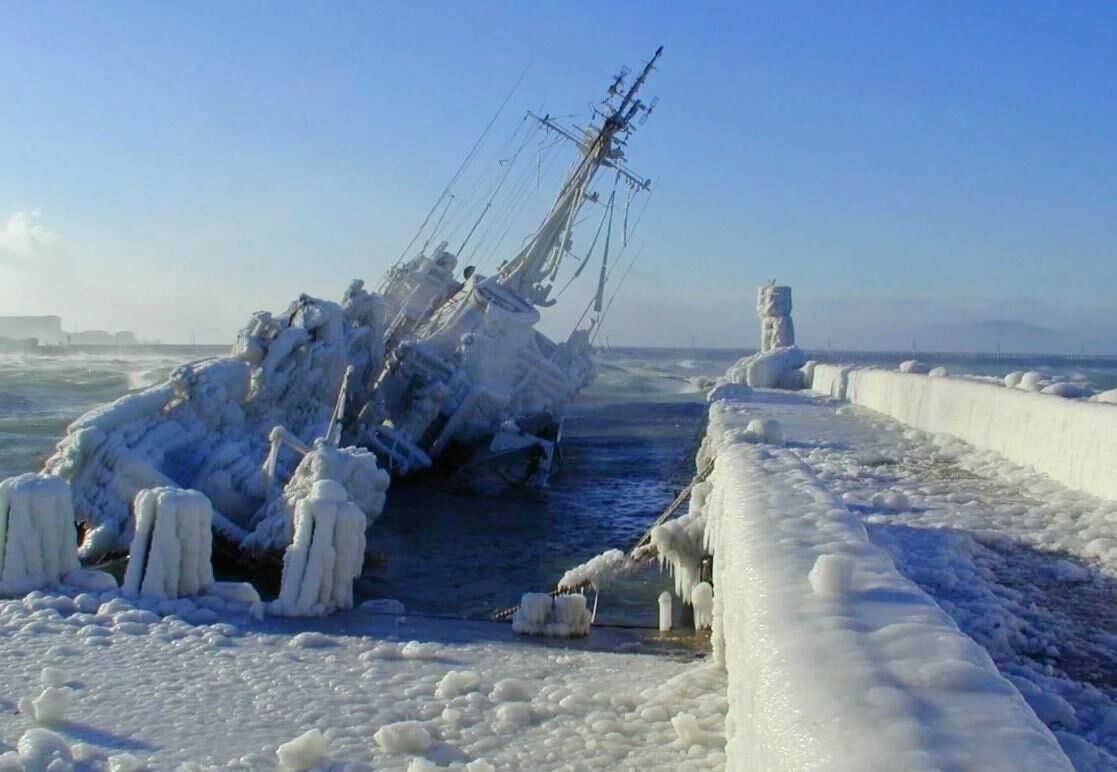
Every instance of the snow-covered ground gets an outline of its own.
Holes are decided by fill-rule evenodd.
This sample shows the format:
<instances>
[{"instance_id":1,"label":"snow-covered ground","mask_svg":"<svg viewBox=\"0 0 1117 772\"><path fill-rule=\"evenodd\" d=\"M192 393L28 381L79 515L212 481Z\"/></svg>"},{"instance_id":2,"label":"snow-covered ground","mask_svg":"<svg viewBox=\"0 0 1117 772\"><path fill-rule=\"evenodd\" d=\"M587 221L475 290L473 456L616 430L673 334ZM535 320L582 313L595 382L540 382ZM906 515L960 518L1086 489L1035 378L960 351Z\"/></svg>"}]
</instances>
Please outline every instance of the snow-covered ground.
<instances>
[{"instance_id":1,"label":"snow-covered ground","mask_svg":"<svg viewBox=\"0 0 1117 772\"><path fill-rule=\"evenodd\" d=\"M878 413L810 393L756 392L744 403L742 421L751 416L780 420L788 447L866 525L871 541L889 552L901 572L930 594L964 631L986 649L1002 673L1014 683L1079 769L1117 769L1117 612L1110 601L1117 586L1117 563L1110 548L1117 543L1117 503L1065 488L1049 478L944 435L933 435L909 428Z\"/></svg>"},{"instance_id":2,"label":"snow-covered ground","mask_svg":"<svg viewBox=\"0 0 1117 772\"><path fill-rule=\"evenodd\" d=\"M57 733L64 741L59 756L72 756L76 770L131 770L136 759L154 769L275 769L283 758L290 768L417 770L445 766L468 769L720 769L724 764L725 679L722 671L706 661L693 639L606 628L596 629L587 640L562 641L516 638L507 624L445 620L356 610L322 620L252 619L243 609L210 597L203 602L163 601L161 617L157 601L55 592L36 592L0 603L0 769L46 770L52 738L35 729ZM277 756L279 746L300 738Z\"/></svg>"}]
</instances>

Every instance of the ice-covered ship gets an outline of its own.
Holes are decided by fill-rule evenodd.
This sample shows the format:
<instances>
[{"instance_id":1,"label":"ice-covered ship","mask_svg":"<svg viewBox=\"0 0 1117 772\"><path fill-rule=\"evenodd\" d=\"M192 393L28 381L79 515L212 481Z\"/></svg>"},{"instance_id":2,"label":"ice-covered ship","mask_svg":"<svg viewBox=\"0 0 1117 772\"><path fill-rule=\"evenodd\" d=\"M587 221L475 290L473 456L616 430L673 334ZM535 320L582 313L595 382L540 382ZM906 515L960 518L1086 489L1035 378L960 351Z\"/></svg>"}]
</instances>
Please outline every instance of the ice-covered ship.
<instances>
[{"instance_id":1,"label":"ice-covered ship","mask_svg":"<svg viewBox=\"0 0 1117 772\"><path fill-rule=\"evenodd\" d=\"M593 376L592 344L608 306L604 289L618 257L609 258L615 211L627 246L630 201L651 184L625 167L624 148L635 127L654 108L637 97L661 53L661 48L629 84L627 71L616 76L588 128L575 132L549 116L526 115L521 151L533 135L573 144L578 153L543 221L514 255L486 277L468 265L458 272L464 248L492 208L516 157L501 160L498 178L456 255L438 233L455 197L448 187L420 232L427 240L417 255L394 265L374 293L355 279L339 303L302 295L281 314L258 312L241 332L229 356L182 365L166 382L94 410L72 423L44 470L70 480L82 535L80 554L87 561L126 549L132 535L132 500L141 489L168 485L199 490L212 500L216 535L247 553L276 553L290 544L294 509L320 478L340 481L371 523L381 513L390 475L406 475L441 468L457 479L487 486L514 483L545 485L560 435L563 410ZM569 337L557 343L536 329L544 309L591 264L600 260L598 279L585 310ZM601 210L597 231L585 255L574 255L572 234L587 203ZM603 170L613 177L608 197L593 186ZM489 223L484 232L497 233L504 222ZM514 188L506 199L516 206L520 192Z\"/></svg>"}]
</instances>

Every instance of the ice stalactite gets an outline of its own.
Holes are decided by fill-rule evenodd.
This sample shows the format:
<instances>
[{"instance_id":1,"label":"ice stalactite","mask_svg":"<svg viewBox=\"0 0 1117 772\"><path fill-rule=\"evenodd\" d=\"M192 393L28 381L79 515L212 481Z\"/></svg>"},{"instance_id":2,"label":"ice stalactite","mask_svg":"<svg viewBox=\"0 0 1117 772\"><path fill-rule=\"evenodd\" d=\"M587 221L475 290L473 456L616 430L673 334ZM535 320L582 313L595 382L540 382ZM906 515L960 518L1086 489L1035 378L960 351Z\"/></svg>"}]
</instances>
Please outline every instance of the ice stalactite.
<instances>
[{"instance_id":1,"label":"ice stalactite","mask_svg":"<svg viewBox=\"0 0 1117 772\"><path fill-rule=\"evenodd\" d=\"M676 595L686 603L690 603L692 590L701 580L701 563L706 554L705 541L706 516L705 511L706 500L711 489L710 482L701 482L693 487L687 513L654 528L651 534L651 542L656 549L660 567L668 567L674 578Z\"/></svg>"},{"instance_id":2,"label":"ice stalactite","mask_svg":"<svg viewBox=\"0 0 1117 772\"><path fill-rule=\"evenodd\" d=\"M202 594L214 584L212 565L212 507L207 497L198 491L163 487L139 491L135 500L135 532L122 588L125 595L138 596L163 600Z\"/></svg>"},{"instance_id":3,"label":"ice stalactite","mask_svg":"<svg viewBox=\"0 0 1117 772\"><path fill-rule=\"evenodd\" d=\"M57 582L78 571L77 542L70 486L59 477L34 474L24 474L0 482L0 595L17 595Z\"/></svg>"},{"instance_id":4,"label":"ice stalactite","mask_svg":"<svg viewBox=\"0 0 1117 772\"><path fill-rule=\"evenodd\" d=\"M295 511L294 536L284 555L280 594L271 606L272 613L285 616L317 616L353 607L353 582L360 573L364 560L366 518L358 506L350 501L343 484L332 480L318 480L308 496L298 501Z\"/></svg>"}]
</instances>

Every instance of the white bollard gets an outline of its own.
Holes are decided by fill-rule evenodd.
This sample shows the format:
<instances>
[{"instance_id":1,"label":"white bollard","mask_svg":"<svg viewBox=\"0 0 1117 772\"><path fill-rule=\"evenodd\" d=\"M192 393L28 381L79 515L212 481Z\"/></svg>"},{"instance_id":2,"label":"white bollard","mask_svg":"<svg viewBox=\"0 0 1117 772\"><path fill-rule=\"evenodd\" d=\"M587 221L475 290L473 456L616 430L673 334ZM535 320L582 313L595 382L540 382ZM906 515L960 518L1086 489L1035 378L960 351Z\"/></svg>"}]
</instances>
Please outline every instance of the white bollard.
<instances>
[{"instance_id":1,"label":"white bollard","mask_svg":"<svg viewBox=\"0 0 1117 772\"><path fill-rule=\"evenodd\" d=\"M694 624L695 630L709 629L712 625L713 619L713 588L708 582L700 582L693 588L691 597L694 614Z\"/></svg>"},{"instance_id":2,"label":"white bollard","mask_svg":"<svg viewBox=\"0 0 1117 772\"><path fill-rule=\"evenodd\" d=\"M139 490L134 500L134 533L122 590L126 596L167 599L203 594L214 585L212 566L212 507L208 498L199 491L166 487Z\"/></svg>"},{"instance_id":3,"label":"white bollard","mask_svg":"<svg viewBox=\"0 0 1117 772\"><path fill-rule=\"evenodd\" d=\"M353 607L353 583L361 571L364 561L366 516L350 499L342 483L327 479L315 482L309 497L300 500L296 506L293 538L285 553L279 598L270 606L274 614L289 616L315 616Z\"/></svg>"},{"instance_id":4,"label":"white bollard","mask_svg":"<svg viewBox=\"0 0 1117 772\"><path fill-rule=\"evenodd\" d=\"M59 581L79 568L72 496L69 485L63 478L48 475L25 474L0 482L0 595L18 595Z\"/></svg>"},{"instance_id":5,"label":"white bollard","mask_svg":"<svg viewBox=\"0 0 1117 772\"><path fill-rule=\"evenodd\" d=\"M663 591L658 599L659 613L659 630L662 632L669 632L672 628L672 598L669 592Z\"/></svg>"}]
</instances>

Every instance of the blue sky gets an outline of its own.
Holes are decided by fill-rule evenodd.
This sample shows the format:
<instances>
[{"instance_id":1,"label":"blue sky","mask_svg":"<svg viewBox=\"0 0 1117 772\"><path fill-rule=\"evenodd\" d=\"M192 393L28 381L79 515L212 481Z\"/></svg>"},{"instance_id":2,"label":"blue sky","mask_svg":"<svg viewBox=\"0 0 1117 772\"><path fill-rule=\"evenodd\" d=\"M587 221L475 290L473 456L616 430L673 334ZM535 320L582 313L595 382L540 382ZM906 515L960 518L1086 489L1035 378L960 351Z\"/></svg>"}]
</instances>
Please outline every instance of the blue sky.
<instances>
[{"instance_id":1,"label":"blue sky","mask_svg":"<svg viewBox=\"0 0 1117 772\"><path fill-rule=\"evenodd\" d=\"M935 326L1009 318L1057 329L1070 344L1117 351L1117 5L1110 3L386 3L42 3L6 4L0 113L0 313L60 312L69 327L130 328L166 340L227 340L255 308L280 308L301 291L336 298L354 276L374 281L399 253L520 72L528 73L493 135L509 135L527 108L562 114L584 111L620 65L638 66L661 43L666 53L647 90L662 101L632 142L630 164L656 180L656 192L637 238L646 248L608 322L615 343L752 345L757 337L753 287L772 276L794 285L800 339L808 345L882 346ZM549 323L556 333L569 324L566 306Z\"/></svg>"}]
</instances>

